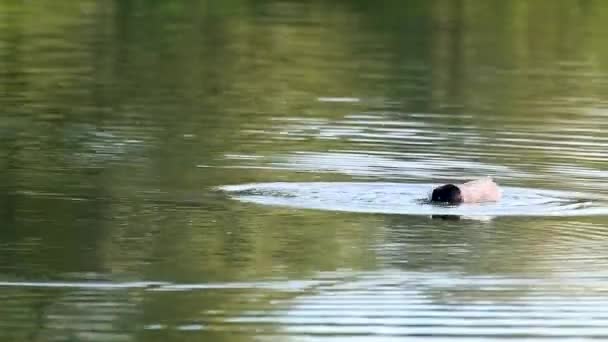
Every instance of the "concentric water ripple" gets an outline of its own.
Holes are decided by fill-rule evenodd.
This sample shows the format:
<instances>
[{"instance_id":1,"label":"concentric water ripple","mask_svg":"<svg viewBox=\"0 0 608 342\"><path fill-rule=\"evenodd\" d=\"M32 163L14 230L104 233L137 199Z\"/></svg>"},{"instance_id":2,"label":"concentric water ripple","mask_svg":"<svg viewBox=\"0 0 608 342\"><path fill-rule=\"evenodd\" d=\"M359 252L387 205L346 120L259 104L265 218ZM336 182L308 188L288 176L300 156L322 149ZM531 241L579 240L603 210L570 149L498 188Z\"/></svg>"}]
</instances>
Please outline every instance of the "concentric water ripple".
<instances>
[{"instance_id":1,"label":"concentric water ripple","mask_svg":"<svg viewBox=\"0 0 608 342\"><path fill-rule=\"evenodd\" d=\"M284 206L297 208L369 213L420 215L492 216L577 216L608 215L608 200L602 196L584 193L520 188L521 187L503 187L503 199L497 203L465 204L458 206L446 206L431 204L427 201L429 191L438 184L365 183L332 182L310 182L306 183L264 183L224 186L220 188L238 200L266 205Z\"/></svg>"}]
</instances>

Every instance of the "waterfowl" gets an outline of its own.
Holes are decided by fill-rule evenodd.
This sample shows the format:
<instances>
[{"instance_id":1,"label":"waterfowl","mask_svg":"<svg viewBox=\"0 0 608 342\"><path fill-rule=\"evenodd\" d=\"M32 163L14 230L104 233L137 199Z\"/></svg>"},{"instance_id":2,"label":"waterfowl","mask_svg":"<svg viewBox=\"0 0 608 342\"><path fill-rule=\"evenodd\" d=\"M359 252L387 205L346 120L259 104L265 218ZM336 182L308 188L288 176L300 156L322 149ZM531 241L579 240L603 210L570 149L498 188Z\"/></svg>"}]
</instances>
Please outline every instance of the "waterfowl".
<instances>
[{"instance_id":1,"label":"waterfowl","mask_svg":"<svg viewBox=\"0 0 608 342\"><path fill-rule=\"evenodd\" d=\"M500 200L501 196L501 191L497 184L490 178L485 178L471 181L461 184L446 184L433 189L431 196L431 201L433 202L453 204L468 203L495 202Z\"/></svg>"}]
</instances>

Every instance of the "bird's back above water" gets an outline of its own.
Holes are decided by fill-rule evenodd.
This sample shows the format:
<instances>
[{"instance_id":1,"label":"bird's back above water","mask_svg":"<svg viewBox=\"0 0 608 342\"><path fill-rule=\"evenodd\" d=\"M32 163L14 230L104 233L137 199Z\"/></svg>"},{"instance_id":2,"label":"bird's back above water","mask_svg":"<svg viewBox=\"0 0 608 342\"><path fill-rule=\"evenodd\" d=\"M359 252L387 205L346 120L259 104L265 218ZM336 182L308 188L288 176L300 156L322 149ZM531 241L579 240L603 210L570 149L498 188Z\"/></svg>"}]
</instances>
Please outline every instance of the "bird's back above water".
<instances>
[{"instance_id":1,"label":"bird's back above water","mask_svg":"<svg viewBox=\"0 0 608 342\"><path fill-rule=\"evenodd\" d=\"M440 186L434 189L431 196L431 201L435 202L452 204L469 203L494 202L500 200L501 196L501 192L497 184L490 178L483 178L477 180L471 181L461 184L448 184Z\"/></svg>"},{"instance_id":2,"label":"bird's back above water","mask_svg":"<svg viewBox=\"0 0 608 342\"><path fill-rule=\"evenodd\" d=\"M501 191L497 184L490 178L484 178L457 185L461 192L462 200L463 203L470 203L493 202L499 201L502 196Z\"/></svg>"}]
</instances>

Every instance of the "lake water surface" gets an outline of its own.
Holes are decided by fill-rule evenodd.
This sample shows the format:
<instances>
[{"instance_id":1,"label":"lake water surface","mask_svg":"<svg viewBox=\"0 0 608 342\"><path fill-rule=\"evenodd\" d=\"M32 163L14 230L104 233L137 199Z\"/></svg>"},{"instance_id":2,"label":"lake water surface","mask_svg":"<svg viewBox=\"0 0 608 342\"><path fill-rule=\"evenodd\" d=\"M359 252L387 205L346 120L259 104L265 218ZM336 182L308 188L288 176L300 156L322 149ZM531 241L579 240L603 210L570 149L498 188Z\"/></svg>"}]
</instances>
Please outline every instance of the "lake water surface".
<instances>
[{"instance_id":1,"label":"lake water surface","mask_svg":"<svg viewBox=\"0 0 608 342\"><path fill-rule=\"evenodd\" d=\"M0 1L0 341L321 341L464 340L523 339L552 341L608 338L608 25L608 3L601 1L304 1L35 1ZM423 201L434 185L491 176L504 188L501 203L453 207L433 206Z\"/></svg>"}]
</instances>

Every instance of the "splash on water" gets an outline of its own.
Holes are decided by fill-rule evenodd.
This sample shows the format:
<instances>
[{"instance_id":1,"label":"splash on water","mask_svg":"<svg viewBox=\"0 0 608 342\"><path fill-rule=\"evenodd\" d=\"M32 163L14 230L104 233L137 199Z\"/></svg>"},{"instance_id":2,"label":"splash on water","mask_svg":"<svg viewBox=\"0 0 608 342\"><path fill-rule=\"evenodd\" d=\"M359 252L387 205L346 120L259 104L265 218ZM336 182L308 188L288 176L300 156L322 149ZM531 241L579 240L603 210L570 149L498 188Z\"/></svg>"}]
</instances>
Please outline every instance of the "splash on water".
<instances>
[{"instance_id":1,"label":"splash on water","mask_svg":"<svg viewBox=\"0 0 608 342\"><path fill-rule=\"evenodd\" d=\"M437 184L367 183L335 182L309 182L295 183L279 182L277 183L258 183L224 186L219 188L237 200L265 205L283 206L295 208L370 213L413 215L448 215L472 217L521 216L575 216L608 215L608 199L597 195L583 193L513 187L502 187L503 197L498 203L465 204L454 206L431 204L428 200L429 193Z\"/></svg>"}]
</instances>

